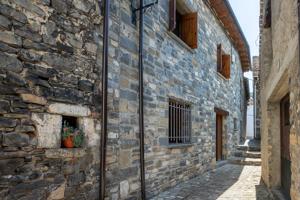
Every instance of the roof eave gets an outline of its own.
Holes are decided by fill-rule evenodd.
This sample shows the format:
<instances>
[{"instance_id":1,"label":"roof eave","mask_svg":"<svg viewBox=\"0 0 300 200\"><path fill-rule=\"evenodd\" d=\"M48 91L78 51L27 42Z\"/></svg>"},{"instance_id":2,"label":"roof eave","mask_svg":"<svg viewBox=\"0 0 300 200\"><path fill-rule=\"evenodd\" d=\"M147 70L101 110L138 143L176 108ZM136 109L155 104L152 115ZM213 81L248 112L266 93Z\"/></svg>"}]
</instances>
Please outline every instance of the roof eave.
<instances>
[{"instance_id":1,"label":"roof eave","mask_svg":"<svg viewBox=\"0 0 300 200\"><path fill-rule=\"evenodd\" d=\"M225 28L229 35L232 39L235 46L238 51L240 58L242 66L242 70L245 72L250 70L251 66L251 59L249 45L244 34L231 6L228 0L208 0L210 6L214 9L216 14L218 18L222 23L224 28Z\"/></svg>"}]
</instances>

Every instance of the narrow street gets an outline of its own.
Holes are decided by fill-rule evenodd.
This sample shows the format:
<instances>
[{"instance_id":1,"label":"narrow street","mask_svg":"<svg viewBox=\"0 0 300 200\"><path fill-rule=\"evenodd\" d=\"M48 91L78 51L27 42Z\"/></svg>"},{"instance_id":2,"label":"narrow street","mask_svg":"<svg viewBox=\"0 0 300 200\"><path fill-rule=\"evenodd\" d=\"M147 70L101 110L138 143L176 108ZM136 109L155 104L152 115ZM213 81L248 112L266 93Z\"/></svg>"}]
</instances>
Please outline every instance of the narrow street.
<instances>
[{"instance_id":1,"label":"narrow street","mask_svg":"<svg viewBox=\"0 0 300 200\"><path fill-rule=\"evenodd\" d=\"M261 179L261 167L259 166L239 165L227 164L217 169L209 172L202 175L178 185L174 188L162 193L158 196L152 199L155 200L179 199L192 200L267 200L272 199L267 191L266 187L262 184Z\"/></svg>"},{"instance_id":2,"label":"narrow street","mask_svg":"<svg viewBox=\"0 0 300 200\"><path fill-rule=\"evenodd\" d=\"M0 0L0 200L233 200L300 200L300 0L253 0L249 1L235 0Z\"/></svg>"}]
</instances>

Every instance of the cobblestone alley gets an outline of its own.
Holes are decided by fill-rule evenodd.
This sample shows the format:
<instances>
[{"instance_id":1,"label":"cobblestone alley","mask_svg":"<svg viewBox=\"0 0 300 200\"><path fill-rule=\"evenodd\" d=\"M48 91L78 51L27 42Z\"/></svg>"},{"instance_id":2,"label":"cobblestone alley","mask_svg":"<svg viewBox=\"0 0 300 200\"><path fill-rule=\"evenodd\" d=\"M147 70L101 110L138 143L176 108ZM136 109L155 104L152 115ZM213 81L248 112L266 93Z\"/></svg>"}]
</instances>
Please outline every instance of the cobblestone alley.
<instances>
[{"instance_id":1,"label":"cobblestone alley","mask_svg":"<svg viewBox=\"0 0 300 200\"><path fill-rule=\"evenodd\" d=\"M270 200L272 199L264 185L261 182L261 166L248 166L227 164L213 171L208 172L203 175L190 180L178 185L174 188L162 193L158 196L152 199L155 200L181 199L190 200Z\"/></svg>"}]
</instances>

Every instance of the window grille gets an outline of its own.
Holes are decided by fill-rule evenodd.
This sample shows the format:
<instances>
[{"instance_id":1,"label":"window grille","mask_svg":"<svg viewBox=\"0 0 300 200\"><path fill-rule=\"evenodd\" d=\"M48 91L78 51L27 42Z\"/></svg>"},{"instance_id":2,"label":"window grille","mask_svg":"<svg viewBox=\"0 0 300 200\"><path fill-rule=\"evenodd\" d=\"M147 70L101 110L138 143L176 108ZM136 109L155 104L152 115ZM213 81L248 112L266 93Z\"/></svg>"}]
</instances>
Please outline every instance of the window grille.
<instances>
[{"instance_id":1,"label":"window grille","mask_svg":"<svg viewBox=\"0 0 300 200\"><path fill-rule=\"evenodd\" d=\"M191 141L191 128L192 124L191 115L191 106L188 104L179 102L174 100L170 100L169 103L169 143L172 144L179 144L190 143Z\"/></svg>"}]
</instances>

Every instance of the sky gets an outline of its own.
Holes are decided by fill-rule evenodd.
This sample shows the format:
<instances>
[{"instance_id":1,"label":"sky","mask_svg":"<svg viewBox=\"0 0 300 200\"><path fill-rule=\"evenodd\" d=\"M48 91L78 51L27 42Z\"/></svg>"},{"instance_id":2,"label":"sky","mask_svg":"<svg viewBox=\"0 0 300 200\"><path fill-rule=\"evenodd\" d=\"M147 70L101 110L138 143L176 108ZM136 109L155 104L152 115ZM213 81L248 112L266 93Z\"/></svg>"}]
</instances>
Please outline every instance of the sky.
<instances>
[{"instance_id":1,"label":"sky","mask_svg":"<svg viewBox=\"0 0 300 200\"><path fill-rule=\"evenodd\" d=\"M238 20L246 38L249 44L251 53L251 56L258 56L259 54L259 10L259 0L229 0L230 3Z\"/></svg>"},{"instance_id":2,"label":"sky","mask_svg":"<svg viewBox=\"0 0 300 200\"><path fill-rule=\"evenodd\" d=\"M247 40L250 48L251 56L251 60L253 56L258 56L259 54L259 21L260 9L259 0L229 0L229 1L242 29ZM244 75L249 79L250 83L250 92L252 92L252 73L248 72Z\"/></svg>"}]
</instances>

